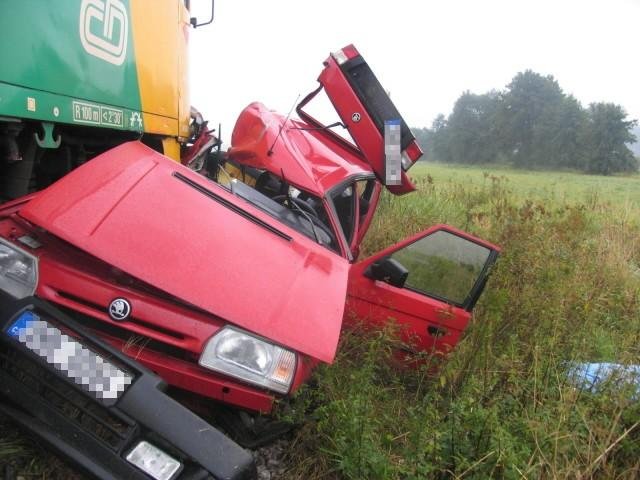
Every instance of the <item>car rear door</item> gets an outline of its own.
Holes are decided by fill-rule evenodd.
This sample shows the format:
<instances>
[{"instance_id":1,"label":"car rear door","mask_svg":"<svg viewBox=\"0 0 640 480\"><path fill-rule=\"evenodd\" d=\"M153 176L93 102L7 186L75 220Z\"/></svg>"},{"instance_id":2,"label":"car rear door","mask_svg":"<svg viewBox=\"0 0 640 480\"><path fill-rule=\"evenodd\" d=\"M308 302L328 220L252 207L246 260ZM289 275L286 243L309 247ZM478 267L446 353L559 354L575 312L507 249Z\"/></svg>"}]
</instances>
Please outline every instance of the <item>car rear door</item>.
<instances>
[{"instance_id":1,"label":"car rear door","mask_svg":"<svg viewBox=\"0 0 640 480\"><path fill-rule=\"evenodd\" d=\"M498 256L499 247L447 225L436 225L351 266L345 320L348 324L355 319L377 325L383 325L393 320L400 326L402 338L412 350L446 353L457 344L471 317L472 311L485 286L490 271Z\"/></svg>"}]
</instances>

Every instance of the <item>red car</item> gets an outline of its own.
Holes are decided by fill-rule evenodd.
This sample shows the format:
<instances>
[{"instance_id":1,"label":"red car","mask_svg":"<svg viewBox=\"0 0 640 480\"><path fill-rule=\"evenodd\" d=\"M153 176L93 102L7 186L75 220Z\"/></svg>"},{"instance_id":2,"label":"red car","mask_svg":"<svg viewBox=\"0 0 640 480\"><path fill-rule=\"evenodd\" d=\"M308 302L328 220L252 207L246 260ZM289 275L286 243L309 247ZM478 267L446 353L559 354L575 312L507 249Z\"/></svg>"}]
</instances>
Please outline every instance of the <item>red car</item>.
<instances>
[{"instance_id":1,"label":"red car","mask_svg":"<svg viewBox=\"0 0 640 480\"><path fill-rule=\"evenodd\" d=\"M383 185L398 195L414 190L405 171L422 155L415 139L364 60L352 45L330 56L319 79L320 87L298 106L299 121L286 118L254 103L245 109L237 121L227 155L212 156L199 174L134 141L102 154L39 193L5 204L0 211L0 288L18 298L34 295L51 303L104 340L139 361L174 387L254 412L270 412L275 398L293 393L308 378L316 364L333 360L344 319L354 314L365 322L382 323L395 318L417 350L446 351L457 344L499 251L497 246L441 224L359 262L359 248L375 213ZM319 90L324 89L353 140L345 140L302 110Z\"/></svg>"}]
</instances>

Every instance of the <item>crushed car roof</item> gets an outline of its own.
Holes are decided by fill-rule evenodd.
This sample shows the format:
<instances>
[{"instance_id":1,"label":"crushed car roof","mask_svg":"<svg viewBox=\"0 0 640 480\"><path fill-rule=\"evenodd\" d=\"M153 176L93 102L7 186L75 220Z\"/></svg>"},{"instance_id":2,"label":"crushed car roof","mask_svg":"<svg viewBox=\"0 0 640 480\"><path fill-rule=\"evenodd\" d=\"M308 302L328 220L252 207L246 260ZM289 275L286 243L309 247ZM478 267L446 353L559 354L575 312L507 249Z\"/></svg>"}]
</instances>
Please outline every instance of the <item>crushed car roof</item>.
<instances>
[{"instance_id":1,"label":"crushed car roof","mask_svg":"<svg viewBox=\"0 0 640 480\"><path fill-rule=\"evenodd\" d=\"M270 171L279 176L284 175L286 181L318 196L324 196L326 192L349 177L357 175L373 175L373 171L356 151L338 142L325 140L324 135L329 135L298 120L287 119L283 116L266 108L263 104L256 102L251 104L241 112L233 132L229 157L236 160L241 164Z\"/></svg>"}]
</instances>

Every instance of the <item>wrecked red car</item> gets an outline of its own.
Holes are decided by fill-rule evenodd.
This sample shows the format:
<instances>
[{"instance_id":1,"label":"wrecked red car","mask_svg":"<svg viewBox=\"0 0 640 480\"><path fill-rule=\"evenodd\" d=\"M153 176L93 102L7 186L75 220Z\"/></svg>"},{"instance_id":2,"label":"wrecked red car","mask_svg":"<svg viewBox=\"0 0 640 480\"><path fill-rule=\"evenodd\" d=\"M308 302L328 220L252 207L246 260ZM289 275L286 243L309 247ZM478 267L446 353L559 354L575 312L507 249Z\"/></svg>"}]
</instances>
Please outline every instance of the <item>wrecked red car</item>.
<instances>
[{"instance_id":1,"label":"wrecked red car","mask_svg":"<svg viewBox=\"0 0 640 480\"><path fill-rule=\"evenodd\" d=\"M351 45L329 57L318 80L321 85L298 105L299 119L288 119L255 102L242 112L235 127L229 152L210 156L200 172L191 171L138 142L125 143L93 159L43 191L4 205L0 211L0 238L6 258L19 257L21 267L4 271L3 289L18 298L33 295L52 304L106 342L129 355L176 388L253 412L269 413L276 398L293 393L308 378L316 364L333 360L344 319L354 316L377 325L393 319L416 350L445 352L454 346L465 328L499 250L496 246L446 225L434 226L367 259L358 262L359 249L375 213L383 186L398 195L414 190L406 172L422 154L415 139L359 52ZM346 140L305 112L305 106L323 89L352 139Z\"/></svg>"}]
</instances>

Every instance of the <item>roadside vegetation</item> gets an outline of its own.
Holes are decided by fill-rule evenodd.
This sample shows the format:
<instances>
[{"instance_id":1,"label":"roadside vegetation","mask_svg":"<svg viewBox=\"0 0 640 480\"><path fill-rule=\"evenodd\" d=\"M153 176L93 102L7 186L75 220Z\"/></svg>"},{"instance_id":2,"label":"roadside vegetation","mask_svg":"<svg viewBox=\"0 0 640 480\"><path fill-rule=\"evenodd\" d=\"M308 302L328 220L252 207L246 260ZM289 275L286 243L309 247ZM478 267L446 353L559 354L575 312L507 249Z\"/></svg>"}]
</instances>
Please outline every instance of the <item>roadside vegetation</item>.
<instances>
[{"instance_id":1,"label":"roadside vegetation","mask_svg":"<svg viewBox=\"0 0 640 480\"><path fill-rule=\"evenodd\" d=\"M382 332L366 332L359 328L344 333L335 364L319 368L312 382L281 415L300 422L289 447L286 479L552 479L640 479L640 404L627 385L605 385L595 393L576 385L566 377L572 361L640 362L640 176L609 177L422 163L411 170L419 191L401 198L385 194L362 257L437 222L449 223L502 246L503 251L480 302L467 335L445 361L424 358L417 369L400 369L394 359L395 333L392 327ZM0 421L0 466L13 462L22 478L72 478L70 473L33 443Z\"/></svg>"},{"instance_id":2,"label":"roadside vegetation","mask_svg":"<svg viewBox=\"0 0 640 480\"><path fill-rule=\"evenodd\" d=\"M299 395L292 416L306 419L291 446L288 478L407 479L473 478L480 479L569 478L640 479L640 406L629 384L610 384L592 393L569 379L566 372L574 362L640 362L640 241L640 177L606 177L433 165L419 164L413 172L419 191L400 199L386 195L369 237L366 252L373 252L431 224L445 221L501 245L504 250L482 297L467 335L445 362L427 360L420 369L398 370L391 358L395 340L393 329L383 332L346 332L335 364L319 369L314 384Z\"/></svg>"}]
</instances>

